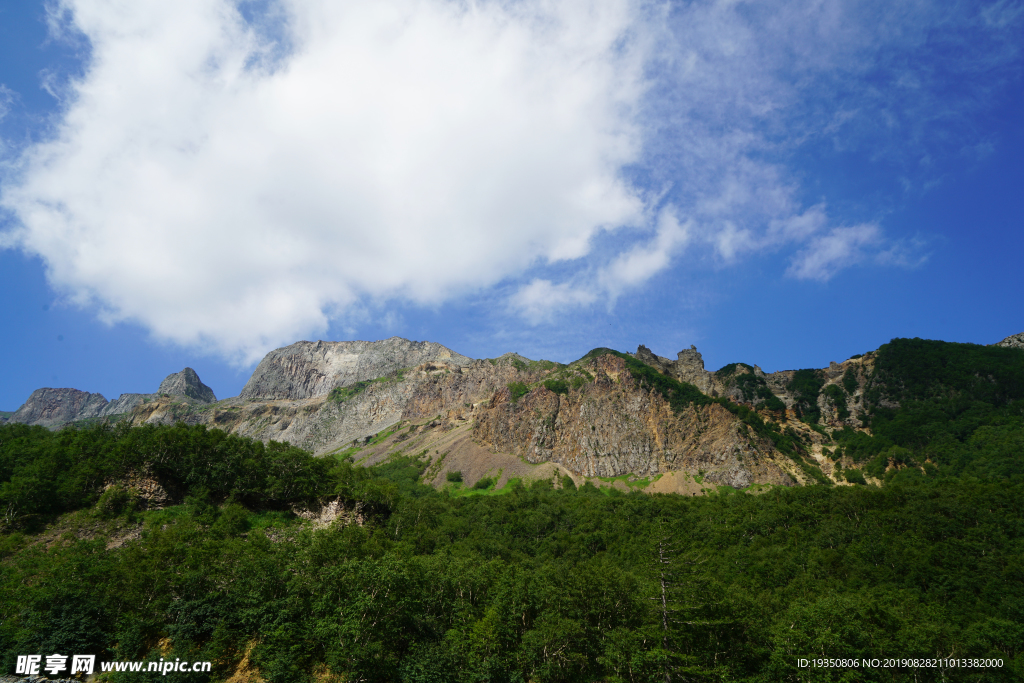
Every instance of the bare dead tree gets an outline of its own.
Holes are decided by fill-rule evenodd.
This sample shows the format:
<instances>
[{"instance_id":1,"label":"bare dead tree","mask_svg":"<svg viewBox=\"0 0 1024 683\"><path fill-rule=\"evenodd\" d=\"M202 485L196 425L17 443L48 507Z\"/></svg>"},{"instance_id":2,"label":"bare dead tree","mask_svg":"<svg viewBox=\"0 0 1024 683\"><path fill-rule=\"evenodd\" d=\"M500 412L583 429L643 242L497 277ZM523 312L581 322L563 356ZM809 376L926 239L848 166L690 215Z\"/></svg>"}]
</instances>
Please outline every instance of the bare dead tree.
<instances>
[{"instance_id":1,"label":"bare dead tree","mask_svg":"<svg viewBox=\"0 0 1024 683\"><path fill-rule=\"evenodd\" d=\"M706 558L692 556L686 553L680 553L669 536L663 536L658 542L654 560L659 584L659 594L651 599L657 603L662 629L662 649L666 654L664 673L664 683L671 683L674 674L681 682L709 673L696 664L683 665L690 657L679 651L680 628L691 627L711 627L725 623L708 617L707 610L713 606L705 590L704 581L700 574L700 566L706 563Z\"/></svg>"}]
</instances>

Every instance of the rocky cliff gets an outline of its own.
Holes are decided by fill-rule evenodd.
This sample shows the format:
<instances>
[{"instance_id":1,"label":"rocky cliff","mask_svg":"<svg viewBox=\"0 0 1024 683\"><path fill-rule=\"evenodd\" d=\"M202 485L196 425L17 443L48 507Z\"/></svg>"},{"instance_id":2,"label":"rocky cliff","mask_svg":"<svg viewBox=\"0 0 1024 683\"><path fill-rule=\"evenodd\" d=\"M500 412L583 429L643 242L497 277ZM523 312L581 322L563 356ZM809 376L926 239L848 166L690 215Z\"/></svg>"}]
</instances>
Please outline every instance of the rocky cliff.
<instances>
[{"instance_id":1,"label":"rocky cliff","mask_svg":"<svg viewBox=\"0 0 1024 683\"><path fill-rule=\"evenodd\" d=\"M639 385L617 356L603 355L566 366L509 354L497 359L471 361L455 354L442 360L426 361L399 374L361 380L328 397L269 399L229 399L210 406L192 405L164 398L137 407L131 416L134 424L183 422L208 425L264 440L286 440L321 454L341 450L399 424L445 432L467 425L477 459L512 457L502 468L512 468L516 458L548 475L552 464L578 478L678 473L710 483L743 487L753 483L791 485L801 476L792 460L779 457L772 446L719 404L703 405L677 415L661 395ZM296 377L314 377L324 369L315 356L304 370L292 354L289 366ZM341 386L339 377L322 374L320 386ZM555 393L544 384L550 382L565 393ZM347 367L361 367L360 358L352 359ZM393 445L398 449L408 448L398 438ZM377 371L391 370L385 363ZM437 448L431 457L442 457Z\"/></svg>"},{"instance_id":2,"label":"rocky cliff","mask_svg":"<svg viewBox=\"0 0 1024 683\"><path fill-rule=\"evenodd\" d=\"M239 396L243 400L303 399L325 397L336 387L346 387L361 381L367 381L429 362L442 361L452 365L466 365L472 360L434 342L416 342L396 337L374 342L356 341L346 342L304 341L270 352L259 364Z\"/></svg>"},{"instance_id":3,"label":"rocky cliff","mask_svg":"<svg viewBox=\"0 0 1024 683\"><path fill-rule=\"evenodd\" d=\"M339 451L400 424L441 430L455 429L477 445L458 448L481 462L510 457L537 472L551 473L551 465L578 478L677 475L678 490L701 490L695 481L743 487L752 484L789 485L807 480L806 465L782 455L721 404L694 405L681 412L673 409L662 395L638 383L619 356L593 352L570 366L508 354L496 359L472 360L439 344L394 338L378 342L301 342L267 354L239 397L217 401L190 368L167 377L156 394L127 394L94 412L101 416L129 411L131 424L186 422L205 425L265 441L288 441L319 454ZM642 346L632 356L673 379L694 385L707 395L746 405L802 434L807 454L828 474L832 465L822 458L821 437L798 421L801 411L812 409L792 387L796 371L766 374L758 367L738 363L710 373L696 348L684 349L674 360L658 357ZM837 406L834 390L827 397L814 393L819 411L837 423L853 419L846 403L857 400L856 391ZM819 385L850 382L850 367L864 365L864 358L812 372Z\"/></svg>"},{"instance_id":4,"label":"rocky cliff","mask_svg":"<svg viewBox=\"0 0 1024 683\"><path fill-rule=\"evenodd\" d=\"M211 403L217 400L213 391L201 381L196 372L191 367L186 367L182 371L169 375L161 382L157 393L163 395L186 397L204 403Z\"/></svg>"},{"instance_id":5,"label":"rocky cliff","mask_svg":"<svg viewBox=\"0 0 1024 683\"><path fill-rule=\"evenodd\" d=\"M102 417L111 417L124 414L130 412L138 405L154 399L159 395L156 394L122 393L118 399L111 400L101 414Z\"/></svg>"},{"instance_id":6,"label":"rocky cliff","mask_svg":"<svg viewBox=\"0 0 1024 683\"><path fill-rule=\"evenodd\" d=\"M633 356L665 374L696 386L708 396L725 398L736 403L765 411L779 420L799 419L806 413L820 413L824 421L834 427L849 426L855 428L862 427L863 396L873 367L874 353L859 355L841 363L832 362L825 369L787 370L766 374L759 366L742 363L732 363L714 372L707 371L700 353L693 346L680 352L676 361L657 356L641 345Z\"/></svg>"},{"instance_id":7,"label":"rocky cliff","mask_svg":"<svg viewBox=\"0 0 1024 683\"><path fill-rule=\"evenodd\" d=\"M652 475L673 471L699 476L711 483L743 487L755 482L788 485L795 482L776 462L773 444L759 437L720 404L691 406L678 415L661 395L640 385L626 368L623 360L613 355L603 355L579 366L579 370L591 374L595 380L568 388L566 394L556 393L541 384L516 401L507 388L496 392L487 409L478 416L474 436L498 451L510 451L533 463L554 462L575 473L588 477L614 477L625 474Z\"/></svg>"},{"instance_id":8,"label":"rocky cliff","mask_svg":"<svg viewBox=\"0 0 1024 683\"><path fill-rule=\"evenodd\" d=\"M639 360L657 369L662 373L693 385L709 396L716 395L717 388L714 374L706 370L702 356L692 344L690 348L678 352L676 361L653 354L647 347L640 345L634 356Z\"/></svg>"},{"instance_id":9,"label":"rocky cliff","mask_svg":"<svg viewBox=\"0 0 1024 683\"><path fill-rule=\"evenodd\" d=\"M53 427L77 420L99 417L108 402L101 394L82 391L70 388L42 388L34 391L23 405L10 417L9 422Z\"/></svg>"},{"instance_id":10,"label":"rocky cliff","mask_svg":"<svg viewBox=\"0 0 1024 683\"><path fill-rule=\"evenodd\" d=\"M520 356L509 354L498 359L469 361L466 357L454 354L448 359L424 362L399 374L391 372L383 376L359 381L331 397L268 399L231 398L212 405L193 405L170 398L161 398L137 407L131 417L134 424L156 423L169 424L180 421L190 424L205 424L262 440L288 441L319 454L325 453L379 432L403 420L419 421L470 414L474 404L489 401L496 391L515 381L535 381L544 375L543 367L556 367L555 363L533 363L531 368ZM328 375L324 383L340 382Z\"/></svg>"}]
</instances>

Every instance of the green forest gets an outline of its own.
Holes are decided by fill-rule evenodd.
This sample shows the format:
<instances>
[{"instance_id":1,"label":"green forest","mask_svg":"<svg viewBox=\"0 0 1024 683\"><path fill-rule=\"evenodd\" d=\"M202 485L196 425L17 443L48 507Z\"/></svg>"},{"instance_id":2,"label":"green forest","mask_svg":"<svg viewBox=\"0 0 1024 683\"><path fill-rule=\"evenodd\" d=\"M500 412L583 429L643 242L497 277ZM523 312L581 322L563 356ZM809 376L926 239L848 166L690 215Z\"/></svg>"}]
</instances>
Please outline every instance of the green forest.
<instances>
[{"instance_id":1,"label":"green forest","mask_svg":"<svg viewBox=\"0 0 1024 683\"><path fill-rule=\"evenodd\" d=\"M104 680L331 682L552 681L1020 681L1024 673L1024 351L918 340L894 340L878 350L866 397L867 434L849 429L833 433L836 458L845 455L883 485L872 486L852 471L849 486L778 487L756 495L723 487L707 497L685 497L513 481L504 490L468 495L419 483L428 463L408 455L365 469L342 457L317 458L288 444L262 443L199 426L96 425L55 431L21 425L0 425L0 675L13 672L18 654L89 653L101 660L201 660L213 662L211 673L109 673ZM338 500L354 521L316 529L292 511ZM140 473L159 481L174 501L163 509L143 509L137 490L124 483ZM707 401L635 361L629 370L679 402ZM814 421L815 377L798 376L804 419ZM800 660L878 659L876 666L799 666ZM967 661L968 666L909 666L899 659ZM136 537L119 545L110 541L133 529ZM744 407L744 419L762 420Z\"/></svg>"}]
</instances>

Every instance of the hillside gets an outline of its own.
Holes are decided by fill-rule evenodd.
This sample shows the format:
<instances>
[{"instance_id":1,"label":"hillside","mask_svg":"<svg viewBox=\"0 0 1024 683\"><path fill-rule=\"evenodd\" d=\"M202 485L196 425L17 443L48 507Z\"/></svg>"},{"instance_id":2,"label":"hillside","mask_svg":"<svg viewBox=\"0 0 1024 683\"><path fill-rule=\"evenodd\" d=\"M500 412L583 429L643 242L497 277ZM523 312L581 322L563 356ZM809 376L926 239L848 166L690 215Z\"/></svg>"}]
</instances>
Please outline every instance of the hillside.
<instances>
[{"instance_id":1,"label":"hillside","mask_svg":"<svg viewBox=\"0 0 1024 683\"><path fill-rule=\"evenodd\" d=\"M153 680L247 683L546 681L556 682L773 681L1010 682L1024 678L1024 352L1014 344L979 346L899 338L870 353L827 368L768 374L740 362L708 373L694 348L674 360L597 348L568 366L509 355L490 360L430 359L412 368L382 366L387 374L367 380L357 370L319 396L199 402L185 395L154 397L117 422L96 418L61 430L10 422L0 426L0 671L13 673L18 655L87 652L102 662L210 661L210 673L157 675ZM295 421L323 428L320 456L268 437L295 428ZM801 658L845 661L818 668L799 665ZM107 672L98 681L149 680ZM312 376L293 363L292 376Z\"/></svg>"}]
</instances>

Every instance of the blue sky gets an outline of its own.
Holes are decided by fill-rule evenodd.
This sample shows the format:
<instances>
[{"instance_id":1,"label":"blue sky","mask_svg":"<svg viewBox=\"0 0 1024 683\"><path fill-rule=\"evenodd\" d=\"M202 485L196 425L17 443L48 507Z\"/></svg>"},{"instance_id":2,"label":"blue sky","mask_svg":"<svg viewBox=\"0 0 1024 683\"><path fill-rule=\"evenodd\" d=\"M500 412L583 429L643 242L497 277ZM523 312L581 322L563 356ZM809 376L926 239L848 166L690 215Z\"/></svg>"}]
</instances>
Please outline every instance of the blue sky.
<instances>
[{"instance_id":1,"label":"blue sky","mask_svg":"<svg viewBox=\"0 0 1024 683\"><path fill-rule=\"evenodd\" d=\"M439 342L475 358L510 352L568 362L599 345L632 351L640 342L667 357L695 343L710 370L740 360L772 370L825 366L903 335L987 344L1024 330L1024 125L1023 3L759 2L582 2L387 0L355 6L327 2L188 0L179 3L68 1L0 4L0 281L5 291L1 409L14 411L36 387L67 386L105 394L154 391L163 376L191 365L221 398L236 395L265 351L301 339L379 339L394 335Z\"/></svg>"}]
</instances>

